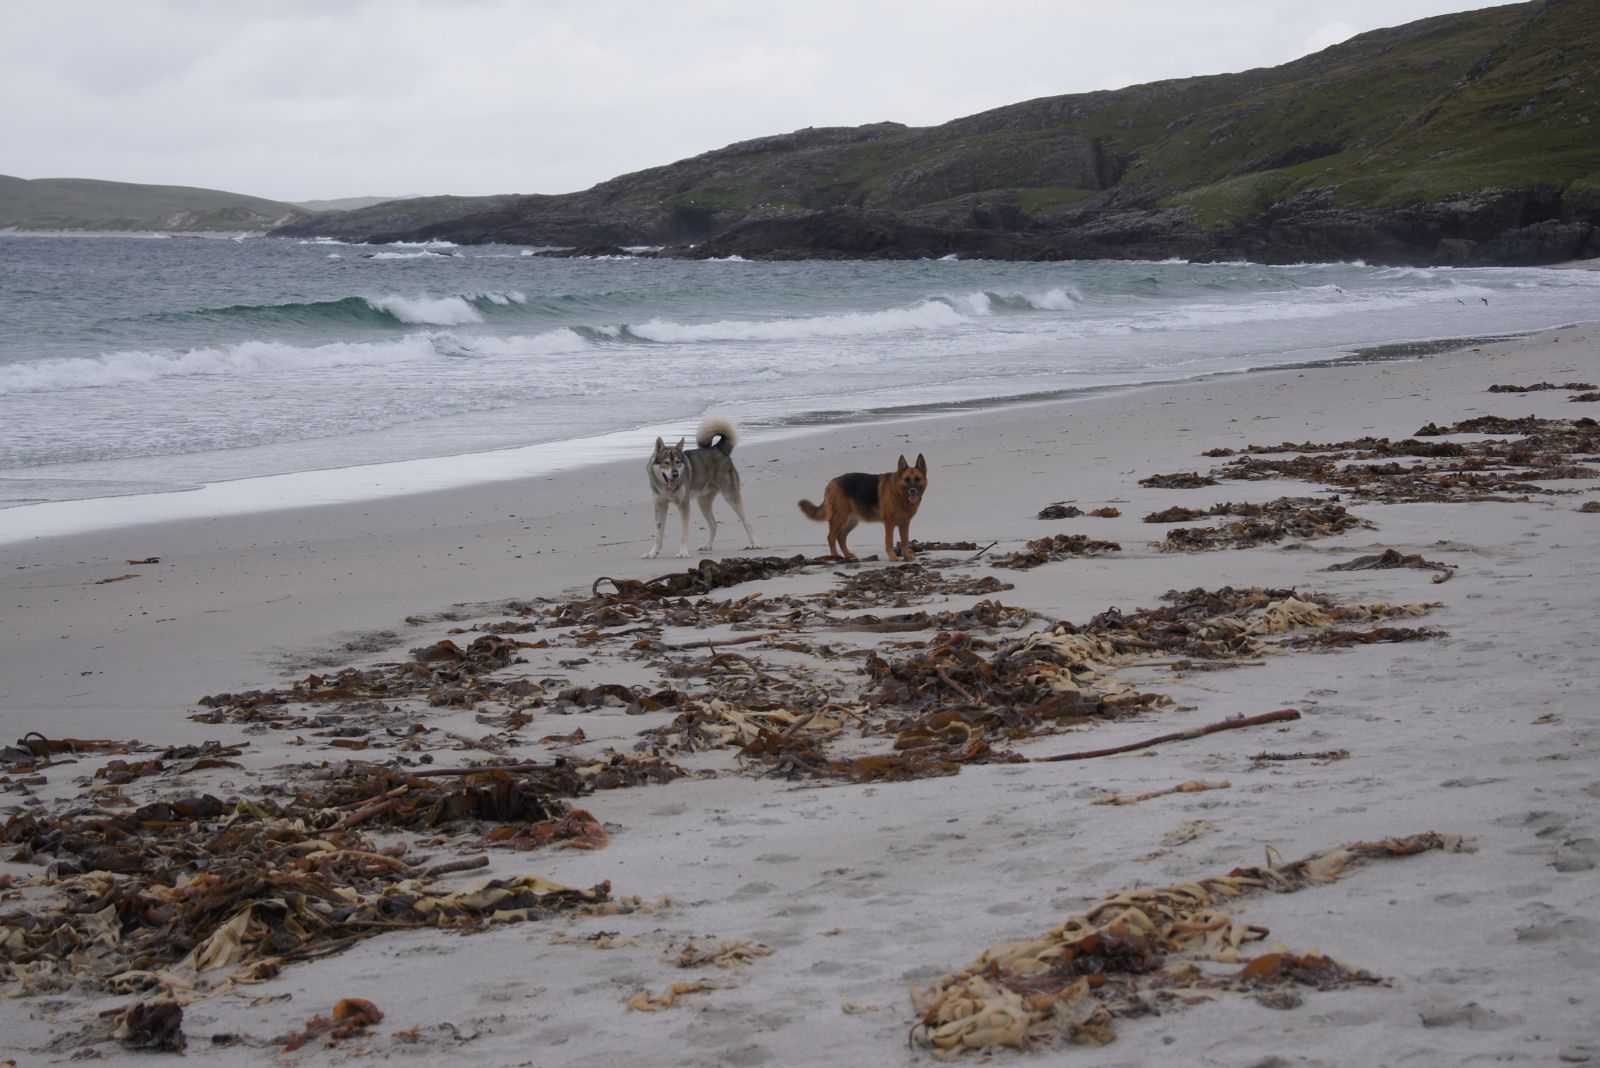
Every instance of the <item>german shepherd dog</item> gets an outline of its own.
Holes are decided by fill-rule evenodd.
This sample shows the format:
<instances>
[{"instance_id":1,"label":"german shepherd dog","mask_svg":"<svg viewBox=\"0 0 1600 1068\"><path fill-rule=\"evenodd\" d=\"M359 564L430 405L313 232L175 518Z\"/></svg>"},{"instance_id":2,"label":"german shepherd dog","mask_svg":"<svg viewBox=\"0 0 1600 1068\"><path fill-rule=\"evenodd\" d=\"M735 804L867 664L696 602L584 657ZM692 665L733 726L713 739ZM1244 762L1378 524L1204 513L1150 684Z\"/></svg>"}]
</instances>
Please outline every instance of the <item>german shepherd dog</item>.
<instances>
[{"instance_id":1,"label":"german shepherd dog","mask_svg":"<svg viewBox=\"0 0 1600 1068\"><path fill-rule=\"evenodd\" d=\"M718 526L711 507L719 492L731 505L745 528L750 548L762 548L743 507L740 490L740 478L730 456L737 441L737 430L730 421L708 416L697 429L698 449L684 449L686 438L669 447L659 436L647 465L647 473L655 510L655 540L653 548L643 555L644 560L656 558L661 552L669 506L676 503L682 519L682 537L678 557L687 557L690 523L689 506L691 499L697 502L708 526L708 536L697 551L710 552L713 548Z\"/></svg>"},{"instance_id":2,"label":"german shepherd dog","mask_svg":"<svg viewBox=\"0 0 1600 1068\"><path fill-rule=\"evenodd\" d=\"M891 560L909 561L913 558L908 526L918 510L927 486L927 466L923 455L918 454L915 464L909 465L902 454L895 472L880 474L848 473L832 479L825 488L824 501L820 507L807 500L799 501L800 510L811 520L828 522L828 547L833 558L855 559L846 544L847 535L862 521L884 523L886 556ZM904 555L896 555L895 532L898 527Z\"/></svg>"}]
</instances>

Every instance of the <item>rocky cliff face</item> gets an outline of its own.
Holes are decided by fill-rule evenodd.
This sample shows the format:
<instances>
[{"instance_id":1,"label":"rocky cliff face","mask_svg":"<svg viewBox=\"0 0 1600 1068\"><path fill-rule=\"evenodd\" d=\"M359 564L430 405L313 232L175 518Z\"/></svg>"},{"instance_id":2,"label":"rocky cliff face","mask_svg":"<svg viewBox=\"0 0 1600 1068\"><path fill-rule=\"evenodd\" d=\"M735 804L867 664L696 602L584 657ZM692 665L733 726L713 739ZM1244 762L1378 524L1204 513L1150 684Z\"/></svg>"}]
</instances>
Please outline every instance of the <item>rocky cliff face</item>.
<instances>
[{"instance_id":1,"label":"rocky cliff face","mask_svg":"<svg viewBox=\"0 0 1600 1068\"><path fill-rule=\"evenodd\" d=\"M1267 264L1363 259L1376 264L1461 266L1544 265L1600 256L1600 230L1592 210L1577 216L1559 209L1560 199L1534 191L1507 192L1392 210L1353 210L1330 207L1326 193L1301 196L1242 226L1209 230L1198 227L1186 211L1129 209L1085 213L1076 224L1041 230L919 225L897 215L844 208L737 225L691 247L667 247L659 255L690 258L803 259L889 259L957 257L1025 260L1182 258L1197 261L1250 260Z\"/></svg>"},{"instance_id":2,"label":"rocky cliff face","mask_svg":"<svg viewBox=\"0 0 1600 1068\"><path fill-rule=\"evenodd\" d=\"M1600 254L1600 26L1592 0L1537 0L1378 30L1277 68L1028 101L923 129L885 122L856 128L809 129L748 141L564 195L411 200L304 222L281 232L374 241L428 238L569 246L661 245L663 255L761 258L975 256L1006 258L1245 258L1275 262L1353 258L1408 264L1548 263Z\"/></svg>"}]
</instances>

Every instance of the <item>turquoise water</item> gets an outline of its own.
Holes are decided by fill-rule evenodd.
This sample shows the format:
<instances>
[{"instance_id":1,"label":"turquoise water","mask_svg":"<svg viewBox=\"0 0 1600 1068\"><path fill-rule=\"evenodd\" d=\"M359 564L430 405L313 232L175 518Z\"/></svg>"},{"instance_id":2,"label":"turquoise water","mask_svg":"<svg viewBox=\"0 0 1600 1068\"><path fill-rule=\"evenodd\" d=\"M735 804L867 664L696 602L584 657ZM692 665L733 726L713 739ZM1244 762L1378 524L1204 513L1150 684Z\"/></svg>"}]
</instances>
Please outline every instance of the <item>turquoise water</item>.
<instances>
[{"instance_id":1,"label":"turquoise water","mask_svg":"<svg viewBox=\"0 0 1600 1068\"><path fill-rule=\"evenodd\" d=\"M1422 269L1333 264L1270 267L1248 264L938 261L878 263L549 259L512 246L365 246L293 241L0 236L0 507L191 488L210 483L391 461L473 454L695 423L708 409L728 413L754 434L775 427L1176 379L1335 356L1367 344L1518 332L1593 318L1600 303L1600 273L1543 269Z\"/></svg>"}]
</instances>

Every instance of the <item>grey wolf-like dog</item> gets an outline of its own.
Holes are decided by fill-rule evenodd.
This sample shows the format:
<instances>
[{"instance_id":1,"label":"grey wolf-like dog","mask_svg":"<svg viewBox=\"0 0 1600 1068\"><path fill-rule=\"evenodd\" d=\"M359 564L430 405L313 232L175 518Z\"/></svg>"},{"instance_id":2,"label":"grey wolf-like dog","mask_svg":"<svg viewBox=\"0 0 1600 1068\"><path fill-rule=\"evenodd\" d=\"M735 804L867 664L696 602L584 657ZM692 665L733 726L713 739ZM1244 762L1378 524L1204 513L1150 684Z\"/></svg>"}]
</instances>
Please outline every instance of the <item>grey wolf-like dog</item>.
<instances>
[{"instance_id":1,"label":"grey wolf-like dog","mask_svg":"<svg viewBox=\"0 0 1600 1068\"><path fill-rule=\"evenodd\" d=\"M709 416L699 426L696 437L699 448L685 449L685 438L670 446L659 436L647 465L647 472L655 510L655 539L653 548L642 556L646 559L656 558L661 552L669 506L676 503L682 520L682 537L678 557L687 557L690 521L689 506L691 500L697 502L708 526L706 541L696 551L713 551L717 528L712 506L716 495L721 494L732 507L745 529L750 549L762 547L743 507L738 473L730 455L738 439L737 430L729 420Z\"/></svg>"}]
</instances>

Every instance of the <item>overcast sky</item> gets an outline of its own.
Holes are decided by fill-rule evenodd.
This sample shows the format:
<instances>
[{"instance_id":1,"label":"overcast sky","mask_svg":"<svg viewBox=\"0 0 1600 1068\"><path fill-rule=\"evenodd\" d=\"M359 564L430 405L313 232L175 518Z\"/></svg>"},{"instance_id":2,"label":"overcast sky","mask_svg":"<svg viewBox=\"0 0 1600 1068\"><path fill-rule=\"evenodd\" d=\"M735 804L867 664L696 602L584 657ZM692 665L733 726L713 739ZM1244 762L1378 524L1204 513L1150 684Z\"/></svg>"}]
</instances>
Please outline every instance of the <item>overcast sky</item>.
<instances>
[{"instance_id":1,"label":"overcast sky","mask_svg":"<svg viewBox=\"0 0 1600 1068\"><path fill-rule=\"evenodd\" d=\"M1286 62L1367 30L1491 4L1465 0L636 0L0 0L0 173L27 178L76 177L215 188L287 201L370 195L572 192L623 173L663 164L744 139L801 128L891 120L923 126L1039 96L1106 89L1165 78L1228 72Z\"/></svg>"}]
</instances>

